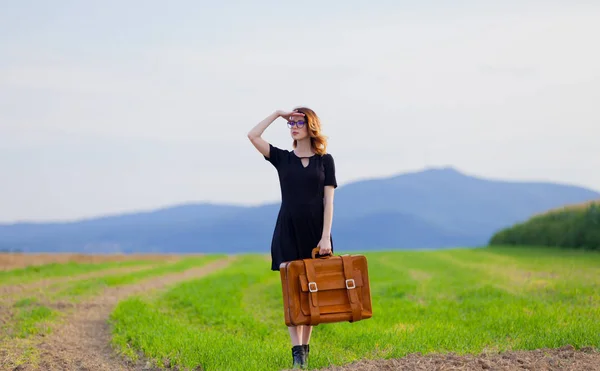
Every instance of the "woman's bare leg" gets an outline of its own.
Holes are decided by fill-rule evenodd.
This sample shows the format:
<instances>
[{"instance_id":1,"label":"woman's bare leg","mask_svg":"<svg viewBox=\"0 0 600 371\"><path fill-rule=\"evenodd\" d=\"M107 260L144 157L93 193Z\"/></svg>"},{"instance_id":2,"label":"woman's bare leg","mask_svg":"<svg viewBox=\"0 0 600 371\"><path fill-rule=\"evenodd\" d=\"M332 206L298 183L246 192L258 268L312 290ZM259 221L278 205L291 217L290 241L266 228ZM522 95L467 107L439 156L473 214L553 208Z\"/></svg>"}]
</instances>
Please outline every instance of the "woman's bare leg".
<instances>
[{"instance_id":1,"label":"woman's bare leg","mask_svg":"<svg viewBox=\"0 0 600 371\"><path fill-rule=\"evenodd\" d=\"M300 344L309 344L310 339L312 332L313 326L310 326L306 325L304 326L300 326L298 327L302 329L301 335L300 333L302 343Z\"/></svg>"},{"instance_id":2,"label":"woman's bare leg","mask_svg":"<svg viewBox=\"0 0 600 371\"><path fill-rule=\"evenodd\" d=\"M303 339L303 326L288 326L288 329L290 336L291 341L293 346L304 344L302 343Z\"/></svg>"}]
</instances>

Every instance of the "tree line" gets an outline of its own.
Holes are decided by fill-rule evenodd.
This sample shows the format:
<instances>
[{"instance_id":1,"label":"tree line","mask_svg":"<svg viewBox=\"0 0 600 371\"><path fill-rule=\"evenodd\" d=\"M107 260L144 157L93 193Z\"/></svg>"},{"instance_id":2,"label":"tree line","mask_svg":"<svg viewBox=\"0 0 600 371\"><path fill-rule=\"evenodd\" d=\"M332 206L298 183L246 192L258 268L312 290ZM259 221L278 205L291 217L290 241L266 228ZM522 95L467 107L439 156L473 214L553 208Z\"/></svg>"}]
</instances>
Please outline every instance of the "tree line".
<instances>
[{"instance_id":1,"label":"tree line","mask_svg":"<svg viewBox=\"0 0 600 371\"><path fill-rule=\"evenodd\" d=\"M501 230L494 234L489 241L489 245L517 245L544 246L593 250L600 250L600 203L595 202L583 206L569 207L534 216L526 221Z\"/></svg>"}]
</instances>

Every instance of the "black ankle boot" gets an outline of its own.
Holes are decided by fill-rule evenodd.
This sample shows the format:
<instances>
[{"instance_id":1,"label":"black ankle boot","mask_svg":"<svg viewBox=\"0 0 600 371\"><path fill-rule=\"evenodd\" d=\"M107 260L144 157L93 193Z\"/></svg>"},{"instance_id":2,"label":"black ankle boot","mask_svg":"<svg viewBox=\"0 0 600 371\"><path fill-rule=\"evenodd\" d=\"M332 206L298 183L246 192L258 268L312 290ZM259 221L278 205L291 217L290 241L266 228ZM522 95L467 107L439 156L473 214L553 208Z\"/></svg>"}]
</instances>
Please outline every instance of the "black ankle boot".
<instances>
[{"instance_id":1,"label":"black ankle boot","mask_svg":"<svg viewBox=\"0 0 600 371\"><path fill-rule=\"evenodd\" d=\"M300 345L297 345L292 347L293 366L291 367L294 369L300 368L303 369L306 367L304 346Z\"/></svg>"},{"instance_id":2,"label":"black ankle boot","mask_svg":"<svg viewBox=\"0 0 600 371\"><path fill-rule=\"evenodd\" d=\"M304 348L304 362L307 366L308 365L309 353L310 348L309 344L305 344L301 346Z\"/></svg>"}]
</instances>

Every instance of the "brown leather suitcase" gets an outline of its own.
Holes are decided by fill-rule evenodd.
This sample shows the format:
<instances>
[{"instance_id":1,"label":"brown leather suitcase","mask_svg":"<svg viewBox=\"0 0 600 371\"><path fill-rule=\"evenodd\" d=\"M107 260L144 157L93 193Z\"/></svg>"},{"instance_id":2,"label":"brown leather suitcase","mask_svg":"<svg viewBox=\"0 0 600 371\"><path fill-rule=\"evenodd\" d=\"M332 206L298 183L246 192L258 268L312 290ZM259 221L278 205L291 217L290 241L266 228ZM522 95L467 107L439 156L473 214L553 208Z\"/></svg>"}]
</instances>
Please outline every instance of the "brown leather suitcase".
<instances>
[{"instance_id":1,"label":"brown leather suitcase","mask_svg":"<svg viewBox=\"0 0 600 371\"><path fill-rule=\"evenodd\" d=\"M280 263L280 274L282 286L285 320L286 326L309 325L317 325L321 323L344 322L354 322L372 317L372 307L367 262L366 257L360 254L350 255L334 255L318 256L319 247L312 250L312 259L304 259Z\"/></svg>"}]
</instances>

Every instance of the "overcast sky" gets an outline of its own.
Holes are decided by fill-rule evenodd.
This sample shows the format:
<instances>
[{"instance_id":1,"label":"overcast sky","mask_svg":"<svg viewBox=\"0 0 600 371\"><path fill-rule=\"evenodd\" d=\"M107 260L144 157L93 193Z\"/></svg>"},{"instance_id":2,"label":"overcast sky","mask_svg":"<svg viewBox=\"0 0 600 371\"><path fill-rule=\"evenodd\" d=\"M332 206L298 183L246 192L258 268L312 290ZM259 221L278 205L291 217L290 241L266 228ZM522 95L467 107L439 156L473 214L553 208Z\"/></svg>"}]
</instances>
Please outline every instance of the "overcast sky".
<instances>
[{"instance_id":1,"label":"overcast sky","mask_svg":"<svg viewBox=\"0 0 600 371\"><path fill-rule=\"evenodd\" d=\"M451 166L470 175L506 180L538 180L577 184L600 191L600 47L600 2L586 1L343 1L308 1L283 3L279 1L178 1L22 1L2 2L0 14L0 222L31 220L67 220L202 201L253 204L280 200L277 174L248 141L246 134L255 124L274 111L307 104L321 116L341 186L358 179L381 177L432 167ZM263 136L278 147L291 149L291 140L283 119L278 119Z\"/></svg>"}]
</instances>

